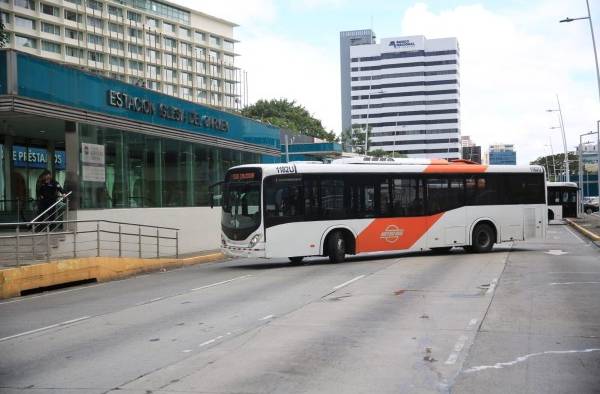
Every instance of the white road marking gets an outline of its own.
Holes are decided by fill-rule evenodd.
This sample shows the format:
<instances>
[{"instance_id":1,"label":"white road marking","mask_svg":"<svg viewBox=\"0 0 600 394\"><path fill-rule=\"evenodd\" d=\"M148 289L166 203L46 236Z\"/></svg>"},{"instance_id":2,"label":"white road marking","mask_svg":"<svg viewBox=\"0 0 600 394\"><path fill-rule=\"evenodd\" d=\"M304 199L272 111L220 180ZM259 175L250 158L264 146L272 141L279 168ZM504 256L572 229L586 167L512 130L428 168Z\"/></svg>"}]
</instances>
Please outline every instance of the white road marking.
<instances>
[{"instance_id":1,"label":"white road marking","mask_svg":"<svg viewBox=\"0 0 600 394\"><path fill-rule=\"evenodd\" d=\"M476 325L478 321L478 319L474 318L472 319L471 319L468 325L468 327L469 329Z\"/></svg>"},{"instance_id":2,"label":"white road marking","mask_svg":"<svg viewBox=\"0 0 600 394\"><path fill-rule=\"evenodd\" d=\"M587 242L585 242L572 230L568 227L563 227L580 243L584 244Z\"/></svg>"},{"instance_id":3,"label":"white road marking","mask_svg":"<svg viewBox=\"0 0 600 394\"><path fill-rule=\"evenodd\" d=\"M453 351L449 356L445 363L445 364L450 365L454 364L457 360L460 353L464 347L468 338L466 335L461 335L454 346L454 350Z\"/></svg>"},{"instance_id":4,"label":"white road marking","mask_svg":"<svg viewBox=\"0 0 600 394\"><path fill-rule=\"evenodd\" d=\"M28 335L47 330L58 327L60 327L75 323L89 318L92 316L84 316L79 318L78 318L58 323L54 324L44 327L24 332L10 336L2 338L0 338L0 342Z\"/></svg>"},{"instance_id":5,"label":"white road marking","mask_svg":"<svg viewBox=\"0 0 600 394\"><path fill-rule=\"evenodd\" d=\"M487 295L493 292L497 284L498 279L496 278L494 278L491 282L488 289L487 290L485 294Z\"/></svg>"},{"instance_id":6,"label":"white road marking","mask_svg":"<svg viewBox=\"0 0 600 394\"><path fill-rule=\"evenodd\" d=\"M268 315L263 317L258 320L261 321L262 321L270 319L274 317L274 315L270 314L272 315Z\"/></svg>"},{"instance_id":7,"label":"white road marking","mask_svg":"<svg viewBox=\"0 0 600 394\"><path fill-rule=\"evenodd\" d=\"M205 289L225 284L238 280L250 277L253 275L245 275L243 276L237 277L227 280L207 285L191 289L190 291L196 291Z\"/></svg>"},{"instance_id":8,"label":"white road marking","mask_svg":"<svg viewBox=\"0 0 600 394\"><path fill-rule=\"evenodd\" d=\"M190 349L186 349L181 352L186 353L192 352L192 350Z\"/></svg>"},{"instance_id":9,"label":"white road marking","mask_svg":"<svg viewBox=\"0 0 600 394\"><path fill-rule=\"evenodd\" d=\"M555 282L549 284L551 285L565 285L582 284L600 284L600 282L596 281L597 282Z\"/></svg>"},{"instance_id":10,"label":"white road marking","mask_svg":"<svg viewBox=\"0 0 600 394\"><path fill-rule=\"evenodd\" d=\"M216 339L212 339L207 341L206 341L200 344L199 343L199 347L202 347L213 343L217 340Z\"/></svg>"},{"instance_id":11,"label":"white road marking","mask_svg":"<svg viewBox=\"0 0 600 394\"><path fill-rule=\"evenodd\" d=\"M545 252L543 253L551 255L559 256L564 255L569 253L562 250L552 250L552 249Z\"/></svg>"},{"instance_id":12,"label":"white road marking","mask_svg":"<svg viewBox=\"0 0 600 394\"><path fill-rule=\"evenodd\" d=\"M361 275L334 287L333 288L334 291L344 287L348 285L365 277L365 275Z\"/></svg>"},{"instance_id":13,"label":"white road marking","mask_svg":"<svg viewBox=\"0 0 600 394\"><path fill-rule=\"evenodd\" d=\"M468 373L477 372L488 369L501 369L505 367L511 366L516 364L527 360L532 357L550 354L563 354L584 353L588 353L593 352L600 351L600 349L596 348L589 348L591 349L578 350L556 351L547 351L529 354L522 356L518 357L513 361L497 363L493 365L484 365L480 366L472 367L463 371L463 372Z\"/></svg>"}]
</instances>

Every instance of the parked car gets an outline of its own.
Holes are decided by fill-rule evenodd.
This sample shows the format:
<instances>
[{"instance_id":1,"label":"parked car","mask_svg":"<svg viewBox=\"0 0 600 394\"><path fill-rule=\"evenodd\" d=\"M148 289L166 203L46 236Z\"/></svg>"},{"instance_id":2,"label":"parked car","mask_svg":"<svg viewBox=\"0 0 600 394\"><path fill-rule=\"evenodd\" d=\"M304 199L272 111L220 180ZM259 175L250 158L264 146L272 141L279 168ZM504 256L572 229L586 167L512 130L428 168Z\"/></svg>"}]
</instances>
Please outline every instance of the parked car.
<instances>
[{"instance_id":1,"label":"parked car","mask_svg":"<svg viewBox=\"0 0 600 394\"><path fill-rule=\"evenodd\" d=\"M597 197L593 197L588 200L584 202L584 212L587 214L591 214L595 212L599 211L599 204L598 199Z\"/></svg>"}]
</instances>

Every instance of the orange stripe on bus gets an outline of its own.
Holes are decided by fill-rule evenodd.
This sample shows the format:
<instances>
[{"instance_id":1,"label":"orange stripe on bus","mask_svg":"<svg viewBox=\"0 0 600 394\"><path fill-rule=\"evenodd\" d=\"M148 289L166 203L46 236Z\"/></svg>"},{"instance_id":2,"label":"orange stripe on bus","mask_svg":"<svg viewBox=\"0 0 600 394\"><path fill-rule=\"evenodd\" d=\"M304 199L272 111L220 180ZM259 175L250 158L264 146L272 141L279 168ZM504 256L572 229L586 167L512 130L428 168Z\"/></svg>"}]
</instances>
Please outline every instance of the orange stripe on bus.
<instances>
[{"instance_id":1,"label":"orange stripe on bus","mask_svg":"<svg viewBox=\"0 0 600 394\"><path fill-rule=\"evenodd\" d=\"M358 236L356 242L356 253L366 252L400 250L411 248L442 216L443 212L435 215L419 217L382 218L373 220Z\"/></svg>"},{"instance_id":2,"label":"orange stripe on bus","mask_svg":"<svg viewBox=\"0 0 600 394\"><path fill-rule=\"evenodd\" d=\"M445 166L437 165L431 165L427 166L424 172L427 173L485 173L488 167L487 165L482 165L460 164L450 164Z\"/></svg>"}]
</instances>

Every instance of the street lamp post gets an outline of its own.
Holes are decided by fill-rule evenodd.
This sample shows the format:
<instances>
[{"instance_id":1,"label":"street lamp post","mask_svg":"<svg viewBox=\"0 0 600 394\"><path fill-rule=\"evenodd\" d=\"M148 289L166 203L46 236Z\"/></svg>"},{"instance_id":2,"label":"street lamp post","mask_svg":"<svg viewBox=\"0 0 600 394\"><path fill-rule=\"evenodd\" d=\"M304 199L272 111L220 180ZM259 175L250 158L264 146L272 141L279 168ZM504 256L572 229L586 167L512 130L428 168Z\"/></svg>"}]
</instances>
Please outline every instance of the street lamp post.
<instances>
[{"instance_id":1,"label":"street lamp post","mask_svg":"<svg viewBox=\"0 0 600 394\"><path fill-rule=\"evenodd\" d=\"M561 23L566 22L570 22L578 20L583 20L587 19L589 23L590 30L594 55L594 59L596 68L596 73L598 96L600 101L600 69L598 64L598 60L597 51L593 26L590 9L589 0L586 0L587 13L587 17L573 18L568 17L560 21ZM598 171L597 181L598 189L598 193L600 196L600 121L597 121L597 148Z\"/></svg>"},{"instance_id":2,"label":"street lamp post","mask_svg":"<svg viewBox=\"0 0 600 394\"><path fill-rule=\"evenodd\" d=\"M547 112L559 112L559 117L560 127L562 135L564 150L564 155L565 173L566 181L568 182L570 181L568 153L568 149L567 144L563 118L559 100L558 96L557 94L557 99L558 109L548 109Z\"/></svg>"}]
</instances>

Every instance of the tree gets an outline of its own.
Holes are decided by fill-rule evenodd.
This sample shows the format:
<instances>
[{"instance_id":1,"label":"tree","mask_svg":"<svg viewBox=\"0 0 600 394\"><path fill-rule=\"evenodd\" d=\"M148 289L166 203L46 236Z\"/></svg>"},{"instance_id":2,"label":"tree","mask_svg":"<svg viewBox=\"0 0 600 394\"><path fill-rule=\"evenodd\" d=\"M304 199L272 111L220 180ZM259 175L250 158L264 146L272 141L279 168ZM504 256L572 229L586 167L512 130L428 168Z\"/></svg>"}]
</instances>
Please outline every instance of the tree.
<instances>
[{"instance_id":1,"label":"tree","mask_svg":"<svg viewBox=\"0 0 600 394\"><path fill-rule=\"evenodd\" d=\"M552 180L558 180L554 178L554 168L556 169L556 173L557 177L564 173L564 152L559 154L551 155L540 157L529 163L535 165L539 165L545 167L548 174L548 178ZM569 160L569 169L571 179L574 179L574 177L578 176L578 155L573 152L569 152L568 156Z\"/></svg>"},{"instance_id":2,"label":"tree","mask_svg":"<svg viewBox=\"0 0 600 394\"><path fill-rule=\"evenodd\" d=\"M298 133L332 142L338 138L333 131L326 131L321 121L312 116L305 108L294 101L289 101L286 99L272 99L270 100L259 100L254 104L243 109L242 115L265 122L278 127L285 128Z\"/></svg>"},{"instance_id":3,"label":"tree","mask_svg":"<svg viewBox=\"0 0 600 394\"><path fill-rule=\"evenodd\" d=\"M365 154L365 133L364 129L358 128L348 128L342 132L341 137L341 142L343 151L348 152L352 152L360 154ZM371 129L369 126L368 131L369 135ZM370 137L368 143L371 144Z\"/></svg>"},{"instance_id":4,"label":"tree","mask_svg":"<svg viewBox=\"0 0 600 394\"><path fill-rule=\"evenodd\" d=\"M0 48L4 47L8 42L8 34L5 30L5 27L2 21L0 19Z\"/></svg>"},{"instance_id":5,"label":"tree","mask_svg":"<svg viewBox=\"0 0 600 394\"><path fill-rule=\"evenodd\" d=\"M370 156L377 157L383 157L400 158L404 158L407 156L406 155L391 151L386 151L382 149L375 149L377 150L372 150L368 152L369 157Z\"/></svg>"}]
</instances>

